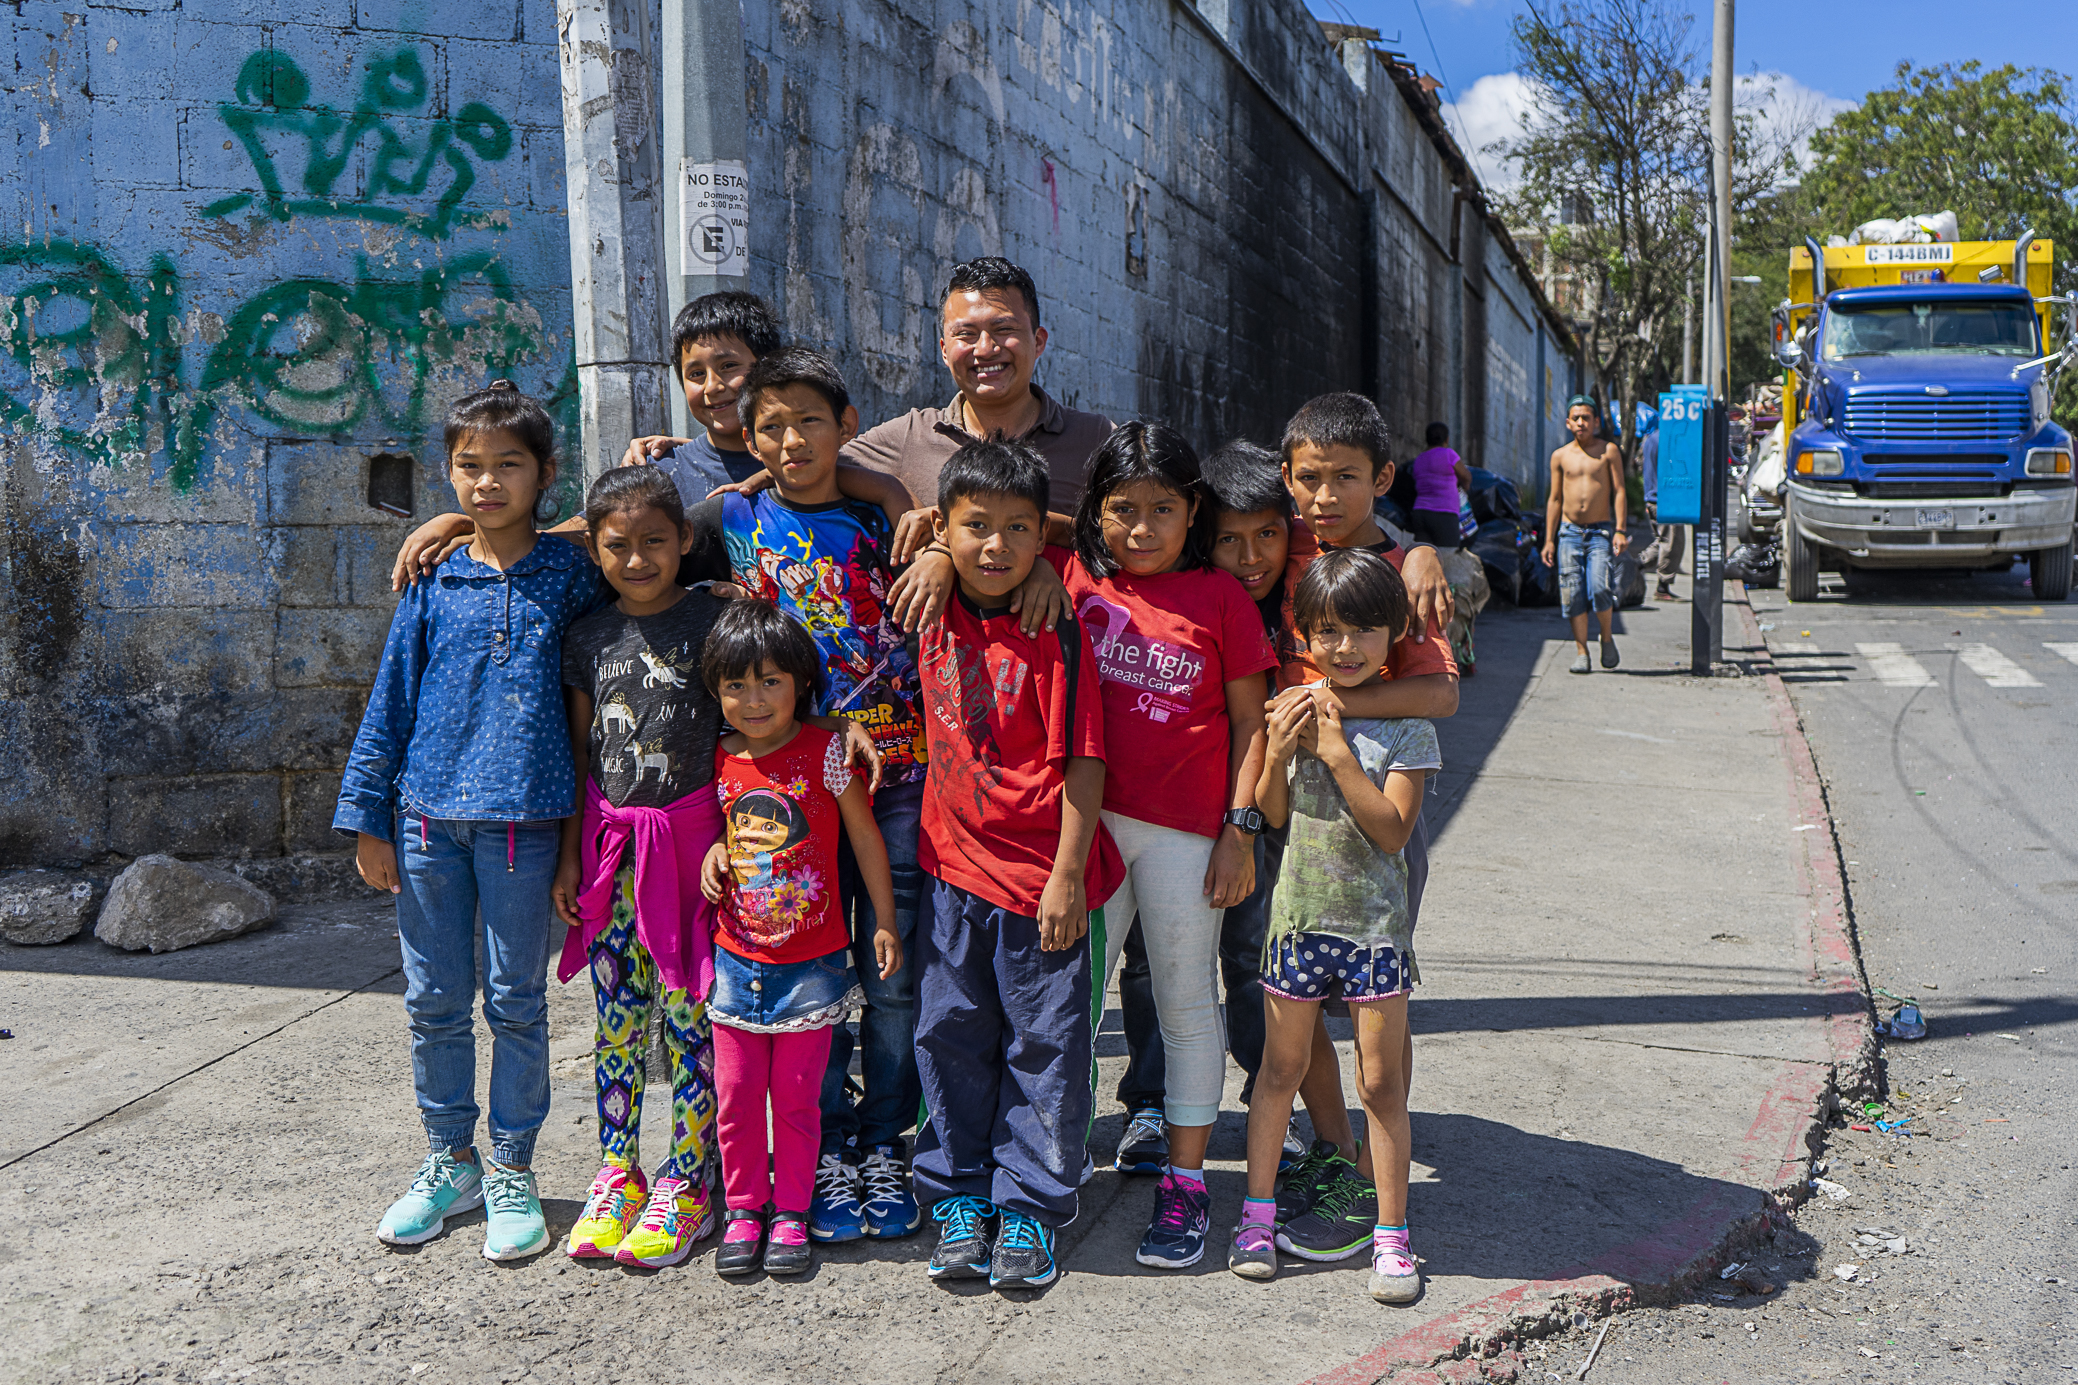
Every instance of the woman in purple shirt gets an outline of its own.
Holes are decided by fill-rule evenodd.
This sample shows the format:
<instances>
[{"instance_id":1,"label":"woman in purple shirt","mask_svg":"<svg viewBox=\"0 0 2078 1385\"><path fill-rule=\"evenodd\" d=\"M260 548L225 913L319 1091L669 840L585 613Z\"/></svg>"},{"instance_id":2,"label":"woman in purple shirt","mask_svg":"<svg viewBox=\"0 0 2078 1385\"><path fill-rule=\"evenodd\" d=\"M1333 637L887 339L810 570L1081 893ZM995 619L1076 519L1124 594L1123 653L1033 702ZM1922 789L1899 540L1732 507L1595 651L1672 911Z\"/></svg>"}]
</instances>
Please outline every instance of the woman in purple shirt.
<instances>
[{"instance_id":1,"label":"woman in purple shirt","mask_svg":"<svg viewBox=\"0 0 2078 1385\"><path fill-rule=\"evenodd\" d=\"M1433 544L1440 552L1460 548L1459 502L1460 492L1470 490L1470 468L1448 444L1448 425L1434 421L1427 426L1425 438L1427 448L1409 463L1417 490L1410 518L1416 541Z\"/></svg>"}]
</instances>

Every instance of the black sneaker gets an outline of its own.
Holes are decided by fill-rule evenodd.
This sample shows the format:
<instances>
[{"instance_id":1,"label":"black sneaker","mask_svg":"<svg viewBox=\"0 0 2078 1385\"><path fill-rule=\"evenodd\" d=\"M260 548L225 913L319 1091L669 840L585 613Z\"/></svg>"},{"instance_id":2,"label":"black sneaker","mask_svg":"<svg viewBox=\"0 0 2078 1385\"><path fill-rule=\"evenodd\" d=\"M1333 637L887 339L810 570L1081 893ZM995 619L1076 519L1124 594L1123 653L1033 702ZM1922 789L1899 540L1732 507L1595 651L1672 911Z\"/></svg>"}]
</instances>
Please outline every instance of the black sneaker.
<instances>
[{"instance_id":1,"label":"black sneaker","mask_svg":"<svg viewBox=\"0 0 2078 1385\"><path fill-rule=\"evenodd\" d=\"M1168 1146L1164 1117L1161 1108L1141 1108L1134 1112L1122 1136L1115 1160L1116 1171L1129 1174L1161 1174L1168 1164Z\"/></svg>"},{"instance_id":2,"label":"black sneaker","mask_svg":"<svg viewBox=\"0 0 2078 1385\"><path fill-rule=\"evenodd\" d=\"M1051 1283L1058 1272L1053 1252L1055 1232L1028 1216L1006 1208L1001 1211L1000 1233L994 1249L989 1278L993 1288L1039 1288Z\"/></svg>"},{"instance_id":3,"label":"black sneaker","mask_svg":"<svg viewBox=\"0 0 2078 1385\"><path fill-rule=\"evenodd\" d=\"M1153 1219L1135 1255L1137 1263L1157 1268L1178 1269L1194 1265L1202 1257L1209 1225L1210 1197L1204 1185L1166 1172L1158 1186Z\"/></svg>"},{"instance_id":4,"label":"black sneaker","mask_svg":"<svg viewBox=\"0 0 2078 1385\"><path fill-rule=\"evenodd\" d=\"M987 1224L997 1211L989 1200L975 1197L955 1197L942 1200L933 1207L931 1215L940 1225L939 1241L928 1265L928 1275L934 1279L980 1278L990 1276L992 1255Z\"/></svg>"},{"instance_id":5,"label":"black sneaker","mask_svg":"<svg viewBox=\"0 0 2078 1385\"><path fill-rule=\"evenodd\" d=\"M1276 1222L1280 1225L1308 1213L1326 1188L1343 1176L1355 1176L1355 1165L1340 1154L1337 1146L1328 1140L1316 1139L1304 1155L1290 1170L1276 1196Z\"/></svg>"},{"instance_id":6,"label":"black sneaker","mask_svg":"<svg viewBox=\"0 0 2078 1385\"><path fill-rule=\"evenodd\" d=\"M1353 1168L1324 1188L1308 1213L1279 1226L1276 1240L1279 1248L1301 1259L1318 1262L1331 1262L1345 1259L1369 1247L1377 1220L1377 1203L1374 1183L1357 1175Z\"/></svg>"}]
</instances>

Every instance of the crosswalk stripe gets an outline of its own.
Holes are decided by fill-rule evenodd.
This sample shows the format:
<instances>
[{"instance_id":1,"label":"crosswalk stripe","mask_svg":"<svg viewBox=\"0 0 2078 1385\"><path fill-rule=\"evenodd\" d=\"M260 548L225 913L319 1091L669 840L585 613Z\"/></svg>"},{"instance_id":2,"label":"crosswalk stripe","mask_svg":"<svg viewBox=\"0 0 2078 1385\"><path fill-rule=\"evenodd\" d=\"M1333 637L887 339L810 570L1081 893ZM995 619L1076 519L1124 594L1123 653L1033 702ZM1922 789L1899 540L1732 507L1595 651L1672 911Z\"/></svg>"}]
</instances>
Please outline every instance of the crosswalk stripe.
<instances>
[{"instance_id":1,"label":"crosswalk stripe","mask_svg":"<svg viewBox=\"0 0 2078 1385\"><path fill-rule=\"evenodd\" d=\"M1776 652L1785 655L1814 655L1820 652L1816 641L1784 641L1776 645Z\"/></svg>"},{"instance_id":2,"label":"crosswalk stripe","mask_svg":"<svg viewBox=\"0 0 2078 1385\"><path fill-rule=\"evenodd\" d=\"M1877 679L1886 686L1914 688L1934 685L1935 679L1909 654L1905 653L1901 644L1894 642L1856 643L1856 651L1868 660Z\"/></svg>"},{"instance_id":3,"label":"crosswalk stripe","mask_svg":"<svg viewBox=\"0 0 2078 1385\"><path fill-rule=\"evenodd\" d=\"M1957 654L1965 666L1981 677L1992 687L2041 687L2040 681L2007 656L1988 644L1974 643L1961 645Z\"/></svg>"},{"instance_id":4,"label":"crosswalk stripe","mask_svg":"<svg viewBox=\"0 0 2078 1385\"><path fill-rule=\"evenodd\" d=\"M2044 647L2070 662L2078 665L2078 643L2064 642L2044 642Z\"/></svg>"}]
</instances>

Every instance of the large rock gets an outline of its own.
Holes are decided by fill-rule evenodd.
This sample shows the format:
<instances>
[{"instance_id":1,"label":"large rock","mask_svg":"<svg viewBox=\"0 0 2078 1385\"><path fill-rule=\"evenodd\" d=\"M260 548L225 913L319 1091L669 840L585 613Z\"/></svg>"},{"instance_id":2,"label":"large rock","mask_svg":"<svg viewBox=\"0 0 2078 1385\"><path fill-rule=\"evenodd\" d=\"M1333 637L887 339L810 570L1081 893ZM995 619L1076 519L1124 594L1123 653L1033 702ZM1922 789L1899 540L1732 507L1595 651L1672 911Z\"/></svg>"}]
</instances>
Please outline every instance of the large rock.
<instances>
[{"instance_id":1,"label":"large rock","mask_svg":"<svg viewBox=\"0 0 2078 1385\"><path fill-rule=\"evenodd\" d=\"M0 938L17 945L47 945L65 942L79 933L92 920L104 889L103 883L85 875L69 872L34 869L17 871L0 878Z\"/></svg>"},{"instance_id":2,"label":"large rock","mask_svg":"<svg viewBox=\"0 0 2078 1385\"><path fill-rule=\"evenodd\" d=\"M96 938L118 948L159 953L237 936L267 923L274 915L274 899L265 891L231 873L162 855L147 855L136 860L114 880L95 927Z\"/></svg>"}]
</instances>

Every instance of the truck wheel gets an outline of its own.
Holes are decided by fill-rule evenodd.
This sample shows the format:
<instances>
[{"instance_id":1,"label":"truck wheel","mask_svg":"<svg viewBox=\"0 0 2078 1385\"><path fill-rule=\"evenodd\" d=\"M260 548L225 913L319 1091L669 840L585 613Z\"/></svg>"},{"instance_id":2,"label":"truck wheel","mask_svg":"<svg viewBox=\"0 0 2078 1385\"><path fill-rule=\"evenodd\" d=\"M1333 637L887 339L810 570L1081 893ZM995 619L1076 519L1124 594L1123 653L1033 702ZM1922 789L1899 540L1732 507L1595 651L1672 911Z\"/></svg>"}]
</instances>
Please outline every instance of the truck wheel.
<instances>
[{"instance_id":1,"label":"truck wheel","mask_svg":"<svg viewBox=\"0 0 2078 1385\"><path fill-rule=\"evenodd\" d=\"M1751 544L1762 542L1765 537L1752 521L1751 510L1745 498L1742 494L1737 501L1737 513L1736 528L1737 536L1741 543Z\"/></svg>"},{"instance_id":2,"label":"truck wheel","mask_svg":"<svg viewBox=\"0 0 2078 1385\"><path fill-rule=\"evenodd\" d=\"M2036 600L2046 602L2064 602L2070 593L2073 568L2073 543L2067 540L2064 544L2054 548L2033 551L2028 555L2031 586Z\"/></svg>"},{"instance_id":3,"label":"truck wheel","mask_svg":"<svg viewBox=\"0 0 2078 1385\"><path fill-rule=\"evenodd\" d=\"M1787 502L1781 524L1786 572L1784 583L1788 600L1794 603L1815 602L1819 595L1819 554L1816 546L1805 539L1798 530L1794 502Z\"/></svg>"}]
</instances>

